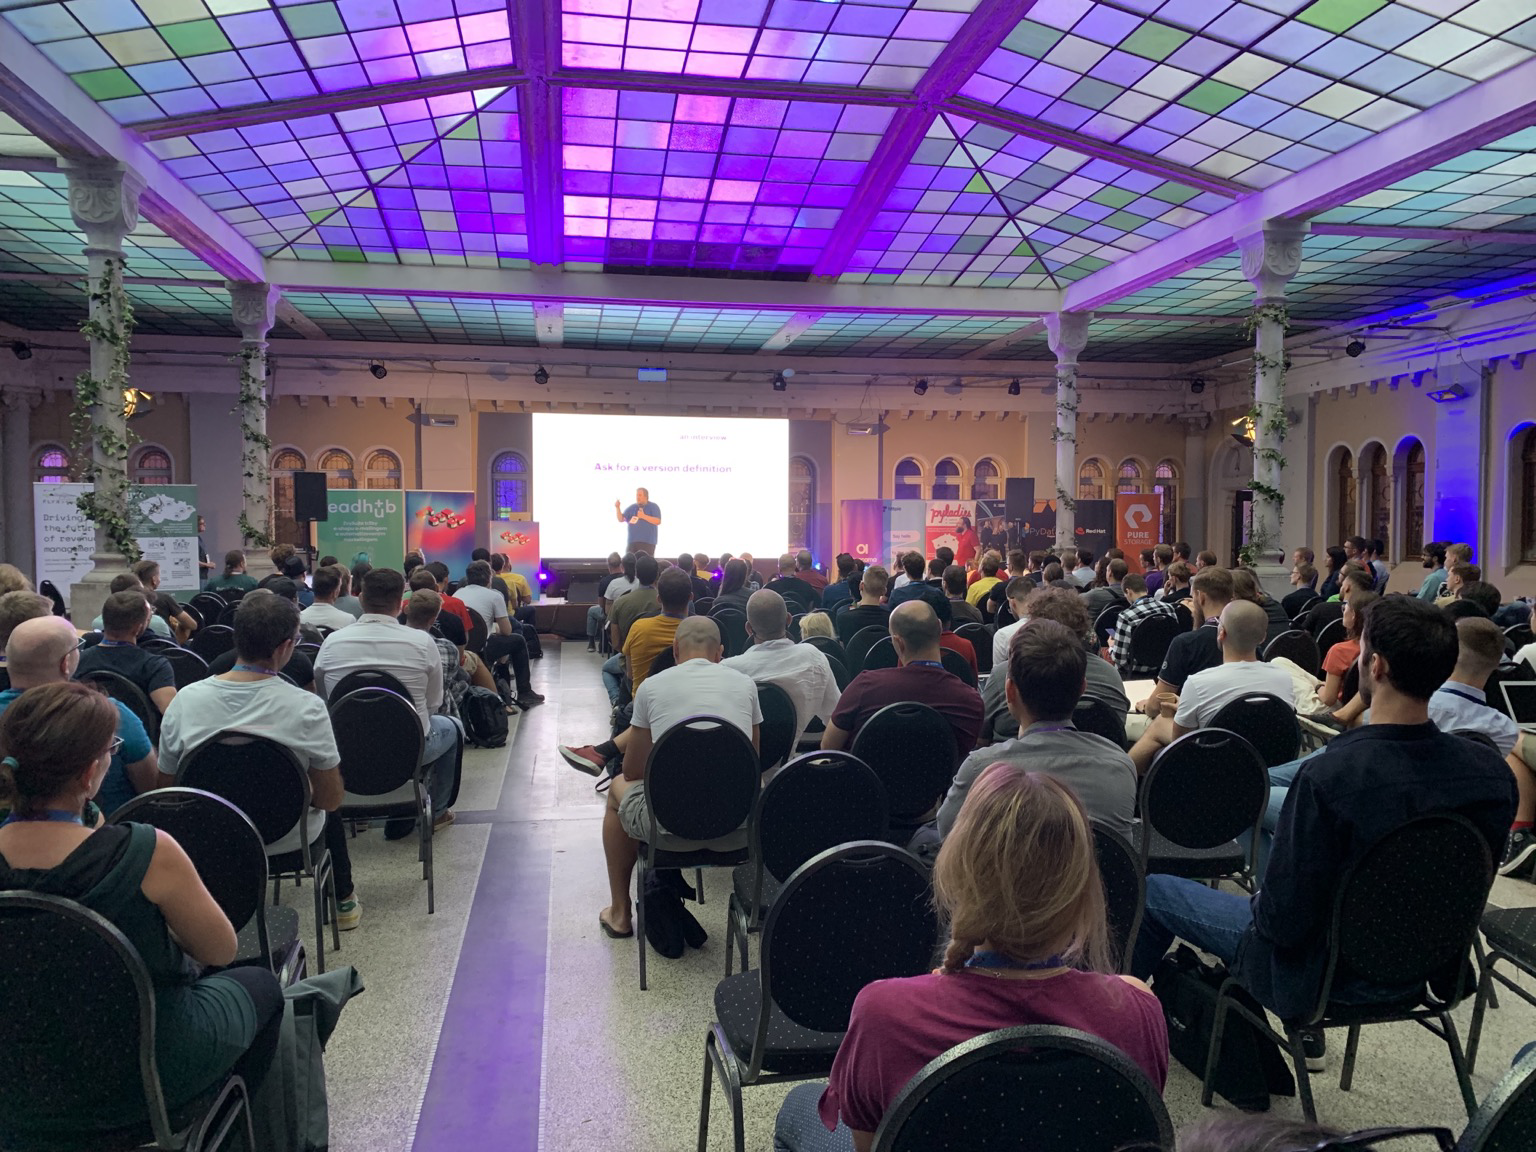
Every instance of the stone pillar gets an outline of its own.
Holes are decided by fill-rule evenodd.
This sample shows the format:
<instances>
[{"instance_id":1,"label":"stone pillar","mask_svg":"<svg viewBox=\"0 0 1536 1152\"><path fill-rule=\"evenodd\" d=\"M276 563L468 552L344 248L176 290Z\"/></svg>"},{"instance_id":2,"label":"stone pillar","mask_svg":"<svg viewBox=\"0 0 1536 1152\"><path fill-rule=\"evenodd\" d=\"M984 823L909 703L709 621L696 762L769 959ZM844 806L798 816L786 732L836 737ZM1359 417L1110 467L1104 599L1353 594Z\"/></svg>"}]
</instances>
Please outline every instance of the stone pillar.
<instances>
[{"instance_id":1,"label":"stone pillar","mask_svg":"<svg viewBox=\"0 0 1536 1152\"><path fill-rule=\"evenodd\" d=\"M271 490L269 475L270 445L266 432L268 357L267 336L275 322L275 308L281 292L265 283L229 282L233 320L243 336L239 356L242 380L237 406L242 448L241 465L242 523L237 527L246 555L246 572L258 580L273 571L270 555L272 523Z\"/></svg>"},{"instance_id":2,"label":"stone pillar","mask_svg":"<svg viewBox=\"0 0 1536 1152\"><path fill-rule=\"evenodd\" d=\"M1206 413L1194 413L1181 417L1185 432L1181 519L1182 539L1193 544L1196 551L1203 549L1210 538L1210 530L1207 520L1207 485L1206 432L1210 424L1210 416Z\"/></svg>"},{"instance_id":3,"label":"stone pillar","mask_svg":"<svg viewBox=\"0 0 1536 1152\"><path fill-rule=\"evenodd\" d=\"M1075 547L1075 511L1077 484L1077 438L1078 416L1077 360L1086 344L1091 313L1057 312L1043 316L1050 349L1056 358L1056 419L1054 428L1057 514L1056 527L1056 544L1058 548Z\"/></svg>"},{"instance_id":4,"label":"stone pillar","mask_svg":"<svg viewBox=\"0 0 1536 1152\"><path fill-rule=\"evenodd\" d=\"M3 470L0 474L0 514L3 518L3 532L0 536L0 548L4 548L4 557L36 580L31 461L30 413L41 403L41 392L7 383L3 393L3 431L0 435L0 455L3 459Z\"/></svg>"},{"instance_id":5,"label":"stone pillar","mask_svg":"<svg viewBox=\"0 0 1536 1152\"><path fill-rule=\"evenodd\" d=\"M110 507L124 505L128 494L127 424L124 395L125 380L113 378L119 357L125 354L128 337L121 306L124 265L123 238L134 230L138 221L138 204L145 183L135 172L114 161L61 159L59 165L67 176L69 205L74 225L85 233L88 271L89 326L87 330L91 376L103 386L95 403L90 406L91 456L86 476L96 484L96 500ZM127 559L98 520L92 570L70 591L71 619L86 623L99 614L112 578L127 569Z\"/></svg>"},{"instance_id":6,"label":"stone pillar","mask_svg":"<svg viewBox=\"0 0 1536 1152\"><path fill-rule=\"evenodd\" d=\"M1287 427L1283 393L1285 324L1283 320L1286 285L1299 269L1306 226L1302 221L1270 220L1256 233L1238 238L1243 276L1255 287L1254 432L1253 521L1250 549L1261 580L1273 594L1275 587L1286 587L1283 564L1285 550L1282 538L1282 468ZM1297 466L1305 468L1308 462L1301 460Z\"/></svg>"}]
</instances>

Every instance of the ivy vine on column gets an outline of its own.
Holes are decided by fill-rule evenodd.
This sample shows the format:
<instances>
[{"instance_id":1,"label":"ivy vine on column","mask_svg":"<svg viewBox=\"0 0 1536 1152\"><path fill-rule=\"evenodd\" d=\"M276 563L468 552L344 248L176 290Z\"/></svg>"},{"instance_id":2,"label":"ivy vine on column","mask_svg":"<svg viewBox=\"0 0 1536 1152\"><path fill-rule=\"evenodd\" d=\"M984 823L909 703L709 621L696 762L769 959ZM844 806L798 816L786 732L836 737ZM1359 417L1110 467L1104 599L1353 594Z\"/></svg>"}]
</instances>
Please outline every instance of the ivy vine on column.
<instances>
[{"instance_id":1,"label":"ivy vine on column","mask_svg":"<svg viewBox=\"0 0 1536 1152\"><path fill-rule=\"evenodd\" d=\"M1075 431L1079 407L1074 372L1071 391L1072 399L1068 401L1061 398L1059 388L1056 404L1056 422L1050 433L1053 444L1068 442L1075 446L1077 442ZM1076 499L1062 487L1058 479L1056 490L1058 507L1070 511L1075 511L1077 504Z\"/></svg>"},{"instance_id":2,"label":"ivy vine on column","mask_svg":"<svg viewBox=\"0 0 1536 1152\"><path fill-rule=\"evenodd\" d=\"M239 392L236 409L241 421L242 449L242 475L258 493L252 500L262 506L261 524L252 524L243 507L237 521L243 541L250 547L263 549L272 547L270 496L269 458L272 441L252 418L252 413L265 411L268 407L263 380L254 371L253 365L264 353L260 347L244 345L235 358L239 365Z\"/></svg>"},{"instance_id":3,"label":"ivy vine on column","mask_svg":"<svg viewBox=\"0 0 1536 1152\"><path fill-rule=\"evenodd\" d=\"M1284 453L1266 439L1263 447L1259 446L1259 430L1269 433L1275 445L1283 445L1289 429L1284 406L1284 389L1287 367L1284 357L1278 360L1255 349L1254 353L1255 375L1254 398L1247 415L1254 428L1254 453L1256 458L1283 468L1288 464ZM1278 324L1283 334L1289 327L1288 311L1283 301L1267 300L1255 305L1245 324L1245 336L1252 342L1262 325L1268 322ZM1248 541L1239 551L1240 560L1247 565L1253 565L1276 550L1278 535L1260 530L1260 518L1255 517L1253 530ZM1275 511L1274 522L1277 526L1283 523L1284 491L1254 478L1249 486L1255 500L1267 503ZM1264 404L1257 399L1257 379L1259 374L1275 373L1275 393L1281 398L1278 403Z\"/></svg>"}]
</instances>

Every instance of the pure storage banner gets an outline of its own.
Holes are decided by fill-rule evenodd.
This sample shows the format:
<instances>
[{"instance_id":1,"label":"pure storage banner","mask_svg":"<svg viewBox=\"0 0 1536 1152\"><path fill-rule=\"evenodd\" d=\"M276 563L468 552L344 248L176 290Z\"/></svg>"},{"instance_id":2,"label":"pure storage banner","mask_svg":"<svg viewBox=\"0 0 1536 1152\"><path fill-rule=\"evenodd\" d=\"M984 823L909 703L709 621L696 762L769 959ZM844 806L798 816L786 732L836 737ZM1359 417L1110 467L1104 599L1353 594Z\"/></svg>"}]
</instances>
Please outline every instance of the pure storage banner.
<instances>
[{"instance_id":1,"label":"pure storage banner","mask_svg":"<svg viewBox=\"0 0 1536 1152\"><path fill-rule=\"evenodd\" d=\"M1144 549L1154 548L1159 542L1162 494L1149 494L1118 494L1116 501L1116 536L1118 545L1125 554L1128 561L1134 561Z\"/></svg>"},{"instance_id":2,"label":"pure storage banner","mask_svg":"<svg viewBox=\"0 0 1536 1152\"><path fill-rule=\"evenodd\" d=\"M373 566L399 568L402 564L405 551L405 493L400 490L359 490L327 489L328 520L315 522L317 548L320 556L333 555L348 568L364 559Z\"/></svg>"}]
</instances>

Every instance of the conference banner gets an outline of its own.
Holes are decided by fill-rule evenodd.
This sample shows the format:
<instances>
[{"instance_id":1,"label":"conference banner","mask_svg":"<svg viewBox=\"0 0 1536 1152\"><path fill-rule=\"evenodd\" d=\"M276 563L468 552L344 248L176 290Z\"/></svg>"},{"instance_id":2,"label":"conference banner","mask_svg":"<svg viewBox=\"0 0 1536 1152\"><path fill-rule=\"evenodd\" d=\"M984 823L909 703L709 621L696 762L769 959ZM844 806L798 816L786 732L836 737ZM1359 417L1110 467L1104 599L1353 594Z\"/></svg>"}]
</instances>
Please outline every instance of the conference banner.
<instances>
[{"instance_id":1,"label":"conference banner","mask_svg":"<svg viewBox=\"0 0 1536 1152\"><path fill-rule=\"evenodd\" d=\"M1056 502L1052 500L1035 500L1031 498L1029 502L1030 511L1018 522L1018 546L1028 553L1038 551L1049 551L1054 550L1057 518Z\"/></svg>"},{"instance_id":2,"label":"conference banner","mask_svg":"<svg viewBox=\"0 0 1536 1152\"><path fill-rule=\"evenodd\" d=\"M315 522L316 546L320 556L334 555L347 569L359 561L365 561L374 566L397 568L402 567L405 550L405 493L401 490L379 489L326 489L328 520Z\"/></svg>"},{"instance_id":3,"label":"conference banner","mask_svg":"<svg viewBox=\"0 0 1536 1152\"><path fill-rule=\"evenodd\" d=\"M1092 551L1096 561L1113 545L1116 503L1112 500L1077 500L1075 515L1075 543L1078 548Z\"/></svg>"},{"instance_id":4,"label":"conference banner","mask_svg":"<svg viewBox=\"0 0 1536 1152\"><path fill-rule=\"evenodd\" d=\"M535 600L541 599L542 587L538 577L541 566L540 527L538 522L526 520L514 521L491 521L489 550L505 555L509 560L511 570L523 576Z\"/></svg>"},{"instance_id":5,"label":"conference banner","mask_svg":"<svg viewBox=\"0 0 1536 1152\"><path fill-rule=\"evenodd\" d=\"M1141 550L1154 548L1158 544L1162 519L1162 494L1122 494L1116 497L1116 536L1118 545L1135 571Z\"/></svg>"},{"instance_id":6,"label":"conference banner","mask_svg":"<svg viewBox=\"0 0 1536 1152\"><path fill-rule=\"evenodd\" d=\"M946 501L936 500L928 503L924 526L924 541L921 549L925 556L933 556L939 547L947 547L954 551L959 552L959 535L967 527L974 529L975 501L957 500Z\"/></svg>"},{"instance_id":7,"label":"conference banner","mask_svg":"<svg viewBox=\"0 0 1536 1152\"><path fill-rule=\"evenodd\" d=\"M900 570L894 559L908 551L924 549L928 501L905 500L888 502L887 531L883 556L875 561L884 565L894 574Z\"/></svg>"},{"instance_id":8,"label":"conference banner","mask_svg":"<svg viewBox=\"0 0 1536 1152\"><path fill-rule=\"evenodd\" d=\"M35 567L36 582L50 581L69 604L72 585L82 579L91 569L95 538L94 527L77 506L78 497L93 491L92 484L55 482L33 484Z\"/></svg>"},{"instance_id":9,"label":"conference banner","mask_svg":"<svg viewBox=\"0 0 1536 1152\"><path fill-rule=\"evenodd\" d=\"M475 493L466 491L406 491L405 496L405 551L418 551L426 562L442 562L448 566L452 579L462 579L476 545Z\"/></svg>"},{"instance_id":10,"label":"conference banner","mask_svg":"<svg viewBox=\"0 0 1536 1152\"><path fill-rule=\"evenodd\" d=\"M885 555L888 526L889 502L877 499L841 500L840 518L841 534L840 551L868 564L880 563Z\"/></svg>"},{"instance_id":11,"label":"conference banner","mask_svg":"<svg viewBox=\"0 0 1536 1152\"><path fill-rule=\"evenodd\" d=\"M146 485L130 488L128 500L129 522L145 559L155 560L160 566L160 589L169 592L195 593L200 587L198 564L197 487L193 485Z\"/></svg>"}]
</instances>

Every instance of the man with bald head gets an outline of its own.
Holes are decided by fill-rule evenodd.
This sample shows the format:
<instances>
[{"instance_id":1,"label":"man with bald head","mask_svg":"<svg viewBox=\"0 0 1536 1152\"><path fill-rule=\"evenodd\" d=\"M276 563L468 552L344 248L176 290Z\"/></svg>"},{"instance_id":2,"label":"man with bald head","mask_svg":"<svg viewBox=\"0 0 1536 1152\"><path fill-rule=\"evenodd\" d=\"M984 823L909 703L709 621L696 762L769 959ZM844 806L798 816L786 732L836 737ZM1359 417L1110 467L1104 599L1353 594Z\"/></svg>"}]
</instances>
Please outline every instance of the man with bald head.
<instances>
[{"instance_id":1,"label":"man with bald head","mask_svg":"<svg viewBox=\"0 0 1536 1152\"><path fill-rule=\"evenodd\" d=\"M744 653L723 661L724 666L740 671L758 684L773 683L788 693L796 712L795 745L799 742L812 716L828 721L839 703L840 691L824 653L816 645L792 642L787 635L790 612L785 600L773 589L762 589L751 596L747 603L747 631L755 642Z\"/></svg>"},{"instance_id":2,"label":"man with bald head","mask_svg":"<svg viewBox=\"0 0 1536 1152\"><path fill-rule=\"evenodd\" d=\"M650 818L645 797L644 773L654 742L675 725L693 716L713 716L741 730L757 749L762 716L754 683L746 676L719 663L723 649L717 624L706 617L689 617L679 624L672 643L676 664L645 679L635 696L631 725L620 737L624 771L610 785L603 827L603 844L610 886L610 904L599 913L600 925L607 936L618 938L633 936L630 888L639 843L648 837ZM669 846L687 851L688 841ZM738 834L745 845L745 825Z\"/></svg>"},{"instance_id":3,"label":"man with bald head","mask_svg":"<svg viewBox=\"0 0 1536 1152\"><path fill-rule=\"evenodd\" d=\"M22 622L52 615L52 602L46 597L28 590L14 590L0 595L0 691L9 687L9 679L4 652L5 647L13 630Z\"/></svg>"},{"instance_id":4,"label":"man with bald head","mask_svg":"<svg viewBox=\"0 0 1536 1152\"><path fill-rule=\"evenodd\" d=\"M79 656L79 639L72 625L62 617L48 616L27 620L15 626L6 645L6 661L11 680L10 688L0 693L0 714L23 692L34 687L71 680L76 670ZM109 814L140 792L171 785L174 778L158 773L157 757L142 723L123 702L114 701L119 714L117 734L122 743L114 748L109 767L95 799L103 812Z\"/></svg>"},{"instance_id":5,"label":"man with bald head","mask_svg":"<svg viewBox=\"0 0 1536 1152\"><path fill-rule=\"evenodd\" d=\"M859 674L842 694L837 709L827 725L821 748L835 751L851 745L861 727L880 709L895 702L918 702L932 707L948 720L954 733L959 760L963 760L974 748L984 715L979 691L943 667L941 659L941 622L931 606L919 600L900 604L890 615L889 630L900 664L895 668L865 670Z\"/></svg>"},{"instance_id":6,"label":"man with bald head","mask_svg":"<svg viewBox=\"0 0 1536 1152\"><path fill-rule=\"evenodd\" d=\"M1222 664L1189 675L1172 709L1161 707L1158 718L1152 721L1130 752L1140 774L1147 772L1160 749L1187 733L1210 724L1223 705L1256 692L1273 695L1289 704L1293 702L1291 677L1283 667L1260 661L1257 650L1264 642L1268 626L1268 615L1262 607L1248 600L1233 600L1221 610L1216 636L1223 656Z\"/></svg>"}]
</instances>

